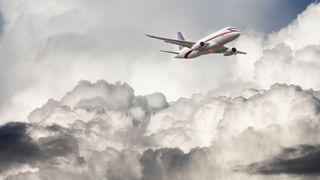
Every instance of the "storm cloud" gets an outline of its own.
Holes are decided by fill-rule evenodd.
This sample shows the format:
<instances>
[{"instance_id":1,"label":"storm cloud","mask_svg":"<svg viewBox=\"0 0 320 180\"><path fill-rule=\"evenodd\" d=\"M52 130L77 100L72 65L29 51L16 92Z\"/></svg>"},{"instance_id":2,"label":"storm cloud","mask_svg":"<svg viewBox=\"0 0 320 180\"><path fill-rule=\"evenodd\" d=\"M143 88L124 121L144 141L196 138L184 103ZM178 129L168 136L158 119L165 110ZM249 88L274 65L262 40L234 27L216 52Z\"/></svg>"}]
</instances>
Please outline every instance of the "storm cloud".
<instances>
[{"instance_id":1,"label":"storm cloud","mask_svg":"<svg viewBox=\"0 0 320 180\"><path fill-rule=\"evenodd\" d=\"M268 174L278 174L283 173L301 175L315 175L313 176L319 175L320 171L319 165L318 163L320 159L320 149L318 144L317 146L311 145L303 145L291 148L287 148L283 149L282 153L275 157L271 160L265 162L257 163L251 165L247 167L250 171L257 173Z\"/></svg>"},{"instance_id":2,"label":"storm cloud","mask_svg":"<svg viewBox=\"0 0 320 180\"><path fill-rule=\"evenodd\" d=\"M14 122L6 124L0 127L0 156L1 164L0 162L1 172L2 172L4 168L9 167L14 163L29 163L34 159L35 159L39 151L38 147L35 142L34 143L32 139L26 132L27 125L24 123L12 123Z\"/></svg>"},{"instance_id":3,"label":"storm cloud","mask_svg":"<svg viewBox=\"0 0 320 180\"><path fill-rule=\"evenodd\" d=\"M71 135L67 135L63 133L59 133L59 134L41 138L36 140L29 136L28 131L35 127L31 124L22 123L18 122L12 122L7 124L0 127L0 141L1 139L0 157L1 161L0 166L1 177L6 176L9 174L15 174L17 168L21 168L20 173L24 171L23 169L30 170L32 171L32 167L37 167L41 166L42 162L46 162L46 164L55 164L58 159L64 157L69 157L69 154L72 154L80 159L79 154L77 140L71 137ZM46 127L48 132L54 132L55 130L50 127ZM30 166L30 169L25 167Z\"/></svg>"},{"instance_id":4,"label":"storm cloud","mask_svg":"<svg viewBox=\"0 0 320 180\"><path fill-rule=\"evenodd\" d=\"M251 94L246 97L206 96L196 95L191 98L182 98L175 102L168 103L164 95L157 93L144 96L136 96L130 86L124 83L111 84L105 81L92 82L82 81L73 90L69 92L60 100L50 100L43 106L33 111L29 116L29 123L18 123L8 124L1 127L1 138L6 137L2 147L9 154L3 162L6 168L2 170L1 177L9 179L50 179L55 176L61 179L135 179L139 180L156 179L162 180L173 179L247 178L264 179L271 174L286 173L291 177L290 166L296 167L294 163L301 165L301 170L313 167L313 163L308 161L317 156L317 147L320 142L318 133L320 113L319 91L304 90L298 86L281 84L274 85L266 91L250 90ZM282 161L274 160L279 154L283 157ZM300 163L298 150L305 162ZM279 171L286 165L288 170ZM286 156L291 159L292 163L287 162ZM303 148L297 149L290 148L299 146ZM313 172L305 172L304 174L313 174ZM295 158L292 154L298 154Z\"/></svg>"}]
</instances>

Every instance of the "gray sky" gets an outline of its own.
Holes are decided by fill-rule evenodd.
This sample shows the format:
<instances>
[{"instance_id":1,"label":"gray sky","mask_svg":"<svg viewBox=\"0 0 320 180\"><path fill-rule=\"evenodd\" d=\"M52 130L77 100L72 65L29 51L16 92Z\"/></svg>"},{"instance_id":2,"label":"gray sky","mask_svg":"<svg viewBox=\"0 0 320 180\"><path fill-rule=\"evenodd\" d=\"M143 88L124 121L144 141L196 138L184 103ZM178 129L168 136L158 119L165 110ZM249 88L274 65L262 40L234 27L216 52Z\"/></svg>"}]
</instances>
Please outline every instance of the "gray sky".
<instances>
[{"instance_id":1,"label":"gray sky","mask_svg":"<svg viewBox=\"0 0 320 180\"><path fill-rule=\"evenodd\" d=\"M223 179L309 179L320 172L317 165L320 158L319 120L320 116L320 60L320 37L319 31L320 3L313 3L306 7L309 1L277 1L229 0L222 2L205 1L201 2L172 1L152 2L146 0L134 2L95 0L16 0L0 1L2 32L0 47L0 179L96 179L120 180ZM170 55L158 53L158 49L173 49L178 48L145 37L144 33L174 37L176 31L183 31L188 39L195 40L226 25L238 26L242 31L241 39L228 45L249 52L246 56L225 57L216 55L206 56L190 61L173 59Z\"/></svg>"},{"instance_id":2,"label":"gray sky","mask_svg":"<svg viewBox=\"0 0 320 180\"><path fill-rule=\"evenodd\" d=\"M118 81L127 82L134 87L137 94L146 94L154 92L164 92L170 101L183 96L189 96L194 93L205 93L218 87L222 83L233 79L234 57L209 56L200 58L195 61L180 61L173 59L170 55L159 53L158 49L175 50L174 46L146 38L145 33L174 37L177 31L182 31L188 40L196 40L225 26L238 26L244 33L254 31L265 36L272 31L276 31L285 26L312 1L286 0L275 0L255 1L251 0L203 1L154 1L142 0L137 2L129 1L77 0L57 1L45 0L40 2L35 0L28 1L22 0L5 1L0 0L0 9L2 16L0 20L0 32L4 29L1 37L0 52L0 114L12 105L18 104L21 108L25 109L24 115L30 110L41 105L49 98L60 98L80 80L84 79L93 81L103 79L112 82Z\"/></svg>"}]
</instances>

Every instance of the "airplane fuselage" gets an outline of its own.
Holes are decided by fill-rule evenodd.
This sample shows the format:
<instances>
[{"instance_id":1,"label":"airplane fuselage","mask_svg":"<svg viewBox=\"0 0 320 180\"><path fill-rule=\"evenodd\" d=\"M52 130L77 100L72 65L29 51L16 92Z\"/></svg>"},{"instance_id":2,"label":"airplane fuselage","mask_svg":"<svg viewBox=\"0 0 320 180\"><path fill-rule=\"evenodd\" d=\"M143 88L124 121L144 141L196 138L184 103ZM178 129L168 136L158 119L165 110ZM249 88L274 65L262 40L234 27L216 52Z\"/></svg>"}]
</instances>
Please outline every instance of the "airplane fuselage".
<instances>
[{"instance_id":1,"label":"airplane fuselage","mask_svg":"<svg viewBox=\"0 0 320 180\"><path fill-rule=\"evenodd\" d=\"M193 50L192 48L188 48L186 47L180 50L178 55L175 56L175 58L189 59L198 57L199 56L207 54L216 53L221 53L222 49L223 47L224 49L224 45L238 38L241 34L239 30L235 28L224 28L210 35L203 38L198 42L202 42L207 43L209 45L201 49Z\"/></svg>"}]
</instances>

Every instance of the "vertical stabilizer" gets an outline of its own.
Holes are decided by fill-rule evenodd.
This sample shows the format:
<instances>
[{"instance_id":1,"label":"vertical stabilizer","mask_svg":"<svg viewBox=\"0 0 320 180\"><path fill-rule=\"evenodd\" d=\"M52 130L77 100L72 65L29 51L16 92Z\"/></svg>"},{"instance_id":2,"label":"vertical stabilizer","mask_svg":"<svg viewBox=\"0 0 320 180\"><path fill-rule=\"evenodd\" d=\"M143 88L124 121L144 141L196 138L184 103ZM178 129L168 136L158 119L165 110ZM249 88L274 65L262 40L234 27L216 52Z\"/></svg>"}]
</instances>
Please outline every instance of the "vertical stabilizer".
<instances>
[{"instance_id":1,"label":"vertical stabilizer","mask_svg":"<svg viewBox=\"0 0 320 180\"><path fill-rule=\"evenodd\" d=\"M185 39L180 31L179 33L178 31L177 36L178 40L185 41ZM179 46L179 50L183 49L185 47L183 46Z\"/></svg>"}]
</instances>

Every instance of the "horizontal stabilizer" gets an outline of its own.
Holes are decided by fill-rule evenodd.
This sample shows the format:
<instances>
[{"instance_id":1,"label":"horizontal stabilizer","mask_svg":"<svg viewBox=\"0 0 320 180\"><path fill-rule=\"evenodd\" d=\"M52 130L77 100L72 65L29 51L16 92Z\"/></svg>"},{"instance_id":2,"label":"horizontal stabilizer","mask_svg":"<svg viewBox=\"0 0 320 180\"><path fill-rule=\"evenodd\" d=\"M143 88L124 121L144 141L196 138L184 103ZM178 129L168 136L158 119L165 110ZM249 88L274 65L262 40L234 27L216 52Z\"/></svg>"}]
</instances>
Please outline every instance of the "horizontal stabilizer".
<instances>
[{"instance_id":1,"label":"horizontal stabilizer","mask_svg":"<svg viewBox=\"0 0 320 180\"><path fill-rule=\"evenodd\" d=\"M160 52L162 52L174 54L180 54L178 52L168 51L164 50L160 50Z\"/></svg>"}]
</instances>

